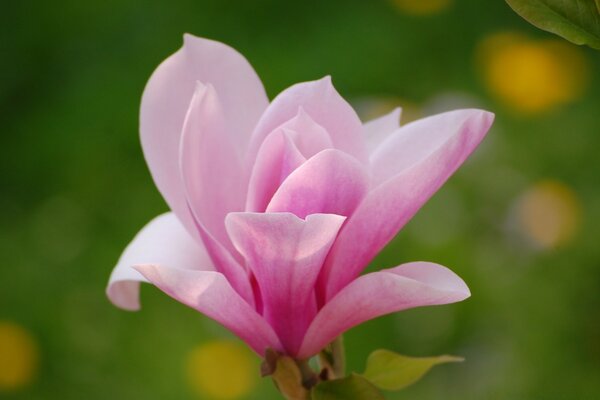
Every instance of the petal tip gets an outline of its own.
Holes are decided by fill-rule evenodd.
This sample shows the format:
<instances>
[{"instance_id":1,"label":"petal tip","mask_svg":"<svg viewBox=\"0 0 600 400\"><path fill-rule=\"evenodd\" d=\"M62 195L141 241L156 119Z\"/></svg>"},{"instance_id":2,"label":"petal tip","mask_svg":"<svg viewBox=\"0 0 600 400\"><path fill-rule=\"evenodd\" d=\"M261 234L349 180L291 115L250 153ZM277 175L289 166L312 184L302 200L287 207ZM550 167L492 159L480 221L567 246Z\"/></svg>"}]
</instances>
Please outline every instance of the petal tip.
<instances>
[{"instance_id":1,"label":"petal tip","mask_svg":"<svg viewBox=\"0 0 600 400\"><path fill-rule=\"evenodd\" d=\"M486 131L489 129L494 121L495 117L495 113L486 110L480 109L472 109L471 111L476 114L470 118L472 118L481 124L482 128Z\"/></svg>"},{"instance_id":2,"label":"petal tip","mask_svg":"<svg viewBox=\"0 0 600 400\"><path fill-rule=\"evenodd\" d=\"M139 299L139 282L127 281L118 281L109 284L106 290L106 294L109 300L114 306L127 311L139 311L141 307Z\"/></svg>"},{"instance_id":3,"label":"petal tip","mask_svg":"<svg viewBox=\"0 0 600 400\"><path fill-rule=\"evenodd\" d=\"M323 85L327 88L331 90L331 89L335 90L332 79L332 76L330 75L326 75L318 81L319 83Z\"/></svg>"},{"instance_id":4,"label":"petal tip","mask_svg":"<svg viewBox=\"0 0 600 400\"><path fill-rule=\"evenodd\" d=\"M462 278L455 274L454 275L454 287L450 290L456 295L456 301L459 302L465 300L471 296L471 292L469 288Z\"/></svg>"},{"instance_id":5,"label":"petal tip","mask_svg":"<svg viewBox=\"0 0 600 400\"><path fill-rule=\"evenodd\" d=\"M453 294L453 297L456 296L457 301L461 301L471 296L470 290L463 279L450 269L444 266L431 262L421 261L404 264L389 271L406 278L412 279L437 290Z\"/></svg>"},{"instance_id":6,"label":"petal tip","mask_svg":"<svg viewBox=\"0 0 600 400\"><path fill-rule=\"evenodd\" d=\"M327 90L334 88L331 75L326 75L321 78L316 80L307 82L307 83L312 84L316 87L320 88L322 90L326 89Z\"/></svg>"},{"instance_id":7,"label":"petal tip","mask_svg":"<svg viewBox=\"0 0 600 400\"><path fill-rule=\"evenodd\" d=\"M203 40L201 38L187 32L183 34L183 46L185 47L191 45L193 41L199 40Z\"/></svg>"},{"instance_id":8,"label":"petal tip","mask_svg":"<svg viewBox=\"0 0 600 400\"><path fill-rule=\"evenodd\" d=\"M484 111L484 117L489 127L490 126L491 126L495 119L495 113L488 111Z\"/></svg>"}]
</instances>

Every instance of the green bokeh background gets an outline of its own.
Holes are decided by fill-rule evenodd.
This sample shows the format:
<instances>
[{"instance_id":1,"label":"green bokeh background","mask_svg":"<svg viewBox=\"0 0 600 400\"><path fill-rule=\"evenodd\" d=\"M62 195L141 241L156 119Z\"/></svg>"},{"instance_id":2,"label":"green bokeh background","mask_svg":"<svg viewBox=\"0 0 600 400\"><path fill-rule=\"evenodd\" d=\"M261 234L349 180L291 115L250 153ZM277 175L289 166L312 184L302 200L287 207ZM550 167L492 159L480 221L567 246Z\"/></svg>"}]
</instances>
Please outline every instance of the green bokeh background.
<instances>
[{"instance_id":1,"label":"green bokeh background","mask_svg":"<svg viewBox=\"0 0 600 400\"><path fill-rule=\"evenodd\" d=\"M143 160L137 133L139 101L144 86L155 66L180 46L184 31L225 42L245 54L260 75L271 98L290 84L331 75L340 94L357 103L366 98L398 97L429 110L442 93L461 93L462 103L496 111L496 125L482 147L379 256L370 268L387 267L414 260L430 260L449 266L467 281L474 295L466 302L443 307L417 309L368 322L346 334L350 370L361 371L369 351L384 347L409 355L459 354L468 362L439 367L411 389L387 396L391 399L600 399L600 155L600 53L582 48L593 75L584 95L575 102L540 116L524 117L509 111L489 96L475 64L475 49L482 38L497 31L515 30L539 39L553 37L526 24L501 1L457 0L451 8L437 15L418 17L401 14L386 1L311 1L299 2L256 0L146 2L123 0L87 1L64 0L56 2L4 2L0 18L0 180L0 319L16 322L29 330L38 342L42 361L36 378L29 386L0 396L9 399L200 399L184 381L183 364L190 349L204 341L230 336L223 328L150 287L142 288L142 312L129 313L113 308L103 294L108 276L125 245L146 222L167 208L155 188ZM575 240L561 249L535 249L513 227L513 208L522 192L541 179L557 179L572 188L582 205L583 220ZM247 399L278 399L270 381L262 380Z\"/></svg>"}]
</instances>

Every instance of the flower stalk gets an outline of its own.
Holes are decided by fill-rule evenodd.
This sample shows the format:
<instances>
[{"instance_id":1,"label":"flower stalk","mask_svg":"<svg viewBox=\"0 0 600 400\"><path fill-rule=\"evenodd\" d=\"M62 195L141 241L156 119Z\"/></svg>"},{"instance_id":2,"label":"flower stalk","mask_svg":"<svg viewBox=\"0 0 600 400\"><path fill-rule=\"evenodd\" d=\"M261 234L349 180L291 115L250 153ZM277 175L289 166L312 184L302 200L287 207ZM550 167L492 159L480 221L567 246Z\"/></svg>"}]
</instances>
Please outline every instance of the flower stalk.
<instances>
[{"instance_id":1,"label":"flower stalk","mask_svg":"<svg viewBox=\"0 0 600 400\"><path fill-rule=\"evenodd\" d=\"M329 380L341 378L345 375L345 353L344 349L343 336L339 336L323 350L318 355L319 366L321 367L321 376L323 380Z\"/></svg>"}]
</instances>

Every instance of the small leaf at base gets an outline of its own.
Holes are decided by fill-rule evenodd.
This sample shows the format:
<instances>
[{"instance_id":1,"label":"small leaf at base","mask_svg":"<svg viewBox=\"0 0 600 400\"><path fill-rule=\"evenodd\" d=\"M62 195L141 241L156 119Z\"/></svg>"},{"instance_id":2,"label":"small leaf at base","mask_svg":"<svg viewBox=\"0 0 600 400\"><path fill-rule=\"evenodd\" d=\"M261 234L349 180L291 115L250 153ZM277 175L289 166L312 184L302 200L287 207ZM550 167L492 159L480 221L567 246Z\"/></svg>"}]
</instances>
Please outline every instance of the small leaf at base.
<instances>
[{"instance_id":1,"label":"small leaf at base","mask_svg":"<svg viewBox=\"0 0 600 400\"><path fill-rule=\"evenodd\" d=\"M380 389L393 391L400 390L416 382L421 378L435 365L452 362L460 362L465 360L460 357L445 355L434 357L410 357L402 355L386 350L376 350L368 356L366 371L361 375Z\"/></svg>"}]
</instances>

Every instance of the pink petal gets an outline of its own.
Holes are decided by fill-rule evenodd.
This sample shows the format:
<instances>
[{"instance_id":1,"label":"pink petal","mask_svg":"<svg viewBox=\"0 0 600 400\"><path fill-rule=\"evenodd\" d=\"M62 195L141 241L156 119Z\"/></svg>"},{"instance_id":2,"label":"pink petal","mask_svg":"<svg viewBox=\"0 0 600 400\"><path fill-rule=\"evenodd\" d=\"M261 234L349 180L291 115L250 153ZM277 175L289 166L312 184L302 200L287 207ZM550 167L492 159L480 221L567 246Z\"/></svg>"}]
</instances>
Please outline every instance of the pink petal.
<instances>
[{"instance_id":1,"label":"pink petal","mask_svg":"<svg viewBox=\"0 0 600 400\"><path fill-rule=\"evenodd\" d=\"M309 327L298 355L300 359L307 358L317 353L338 336L352 327L382 315L422 306L447 304L464 300L470 296L470 291L464 282L450 270L440 265L426 262L413 262L396 267L368 274L358 278L343 289L322 308Z\"/></svg>"},{"instance_id":2,"label":"pink petal","mask_svg":"<svg viewBox=\"0 0 600 400\"><path fill-rule=\"evenodd\" d=\"M287 176L308 159L322 150L332 147L331 141L326 131L312 120L301 108L296 116L282 125L270 134L264 141L257 156L250 180L246 210L251 211L263 212L277 189Z\"/></svg>"},{"instance_id":3,"label":"pink petal","mask_svg":"<svg viewBox=\"0 0 600 400\"><path fill-rule=\"evenodd\" d=\"M227 216L226 224L233 242L246 261L256 278L261 291L264 308L264 317L276 331L287 353L293 355L298 349L305 332L312 318L316 313L316 303L314 295L314 286L323 261L345 217L329 214L313 214L303 220L290 213L232 213Z\"/></svg>"},{"instance_id":4,"label":"pink petal","mask_svg":"<svg viewBox=\"0 0 600 400\"><path fill-rule=\"evenodd\" d=\"M369 192L342 229L329 255L319 280L319 300L323 300L323 288L327 287L326 298L330 298L356 277L371 260L394 236L457 169L477 146L486 134L493 120L493 114L479 110L460 110L431 117L411 123L402 128L384 142L373 156L373 175L375 180L382 183Z\"/></svg>"},{"instance_id":5,"label":"pink petal","mask_svg":"<svg viewBox=\"0 0 600 400\"><path fill-rule=\"evenodd\" d=\"M226 125L224 113L220 100L212 85L199 84L190 105L183 129L180 148L180 163L181 173L189 205L197 221L219 242L230 251L234 252L224 225L225 215L230 212L243 210L245 199L245 190L242 180L241 164Z\"/></svg>"},{"instance_id":6,"label":"pink petal","mask_svg":"<svg viewBox=\"0 0 600 400\"><path fill-rule=\"evenodd\" d=\"M212 263L206 252L189 234L173 213L166 213L155 218L142 229L124 251L112 272L107 289L107 294L112 303L121 308L134 311L140 309L139 298L139 282L147 282L145 278L131 267L140 264L155 264L195 270L213 270Z\"/></svg>"},{"instance_id":7,"label":"pink petal","mask_svg":"<svg viewBox=\"0 0 600 400\"><path fill-rule=\"evenodd\" d=\"M489 129L493 121L493 114L486 111L474 109L466 109L442 113L409 123L389 136L376 150L371 156L371 163L374 180L379 183L396 176L403 171L429 161L436 157L434 153L452 146L453 142L457 140L459 136L463 138L464 145L454 150L465 154L465 158L481 141Z\"/></svg>"},{"instance_id":8,"label":"pink petal","mask_svg":"<svg viewBox=\"0 0 600 400\"><path fill-rule=\"evenodd\" d=\"M144 154L155 182L169 206L179 217L189 232L194 232L194 224L188 209L180 177L179 162L179 148L184 119L194 92L197 81L212 84L219 95L230 131L235 133L240 149L244 149L254 126L269 103L261 83L255 72L242 55L226 45L213 41L184 35L184 47L168 58L156 69L145 88L141 103L140 122L141 139Z\"/></svg>"},{"instance_id":9,"label":"pink petal","mask_svg":"<svg viewBox=\"0 0 600 400\"><path fill-rule=\"evenodd\" d=\"M303 108L312 119L326 130L331 138L334 147L352 155L362 162L367 162L367 157L361 122L352 108L338 93L333 86L330 77L326 77L321 80L296 84L287 89L277 96L269 106L262 117L253 133L249 148L248 159L249 165L253 164L260 146L268 134L297 114L299 108Z\"/></svg>"},{"instance_id":10,"label":"pink petal","mask_svg":"<svg viewBox=\"0 0 600 400\"><path fill-rule=\"evenodd\" d=\"M400 127L399 121L400 122L401 108L396 108L389 113L373 120L366 122L363 126L363 133L366 139L367 149L370 155L375 151L384 140Z\"/></svg>"},{"instance_id":11,"label":"pink petal","mask_svg":"<svg viewBox=\"0 0 600 400\"><path fill-rule=\"evenodd\" d=\"M254 351L263 356L267 347L282 351L283 348L273 330L261 316L240 297L221 273L210 271L203 271L183 270L152 265L140 265L135 268L157 287L173 298L217 321L245 341Z\"/></svg>"},{"instance_id":12,"label":"pink petal","mask_svg":"<svg viewBox=\"0 0 600 400\"><path fill-rule=\"evenodd\" d=\"M296 116L283 124L280 128L288 133L295 144L305 158L310 158L319 152L325 149L332 148L333 144L328 132L320 125L314 121L304 109L300 107Z\"/></svg>"},{"instance_id":13,"label":"pink petal","mask_svg":"<svg viewBox=\"0 0 600 400\"><path fill-rule=\"evenodd\" d=\"M205 244L206 250L213 262L217 271L223 274L231 285L242 298L252 306L255 306L255 294L252 287L251 281L251 277L248 272L232 254L229 250L228 250L209 233L206 230L201 224L197 223L196 228L199 233L202 242Z\"/></svg>"},{"instance_id":14,"label":"pink petal","mask_svg":"<svg viewBox=\"0 0 600 400\"><path fill-rule=\"evenodd\" d=\"M326 149L308 160L287 177L274 195L267 208L267 212L290 212L302 218L310 214L321 213L329 213L347 216L351 214L360 202L368 189L368 178L362 165L352 157L338 150L332 149Z\"/></svg>"},{"instance_id":15,"label":"pink petal","mask_svg":"<svg viewBox=\"0 0 600 400\"><path fill-rule=\"evenodd\" d=\"M260 212L264 212L269 202L283 180L293 171L306 161L306 159L286 132L278 129L268 136L261 147L250 179L246 207L246 211Z\"/></svg>"}]
</instances>

